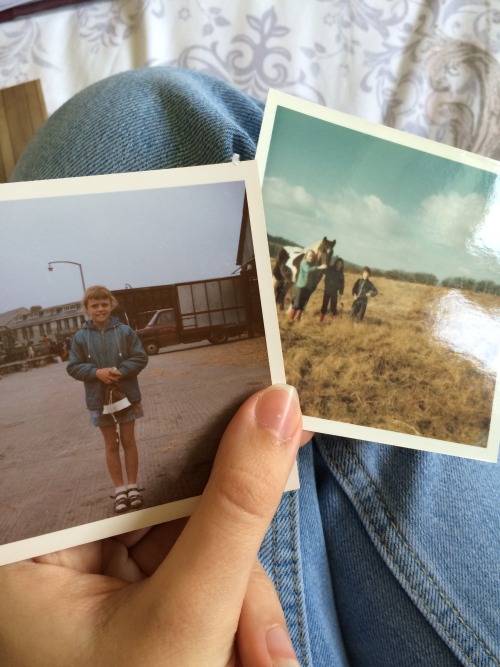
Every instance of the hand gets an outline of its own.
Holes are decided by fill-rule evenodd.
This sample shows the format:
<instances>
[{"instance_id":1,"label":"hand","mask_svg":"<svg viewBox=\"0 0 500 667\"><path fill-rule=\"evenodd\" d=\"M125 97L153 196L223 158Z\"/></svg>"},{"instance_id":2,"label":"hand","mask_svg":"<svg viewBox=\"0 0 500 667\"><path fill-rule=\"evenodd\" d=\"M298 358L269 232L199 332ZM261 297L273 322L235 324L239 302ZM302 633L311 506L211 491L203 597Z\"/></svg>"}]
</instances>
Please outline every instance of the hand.
<instances>
[{"instance_id":1,"label":"hand","mask_svg":"<svg viewBox=\"0 0 500 667\"><path fill-rule=\"evenodd\" d=\"M11 667L67 667L106 667L113 665L208 667L214 665L249 666L293 664L294 654L288 639L283 613L273 586L256 560L257 551L275 511L300 443L308 441L310 434L302 434L300 408L295 394L275 386L249 398L234 417L223 436L208 484L193 515L184 527L180 520L117 538L89 544L0 568L0 659Z\"/></svg>"},{"instance_id":2,"label":"hand","mask_svg":"<svg viewBox=\"0 0 500 667\"><path fill-rule=\"evenodd\" d=\"M121 378L121 373L117 369L107 368L103 368L96 371L96 378L105 384L108 385L112 384L117 381L120 376ZM120 374L117 376L116 374Z\"/></svg>"}]
</instances>

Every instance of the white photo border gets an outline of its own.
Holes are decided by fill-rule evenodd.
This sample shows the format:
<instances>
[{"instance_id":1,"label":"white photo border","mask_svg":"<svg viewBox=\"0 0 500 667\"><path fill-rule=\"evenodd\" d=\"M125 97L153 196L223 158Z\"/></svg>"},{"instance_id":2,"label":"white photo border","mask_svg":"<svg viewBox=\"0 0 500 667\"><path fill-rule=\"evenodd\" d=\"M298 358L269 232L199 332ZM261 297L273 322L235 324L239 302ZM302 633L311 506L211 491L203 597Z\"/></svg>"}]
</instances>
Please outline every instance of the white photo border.
<instances>
[{"instance_id":1,"label":"white photo border","mask_svg":"<svg viewBox=\"0 0 500 667\"><path fill-rule=\"evenodd\" d=\"M500 164L494 160L384 126L357 118L319 105L270 88L268 95L256 155L261 181L263 186L277 109L281 107L321 120L440 157L500 175ZM486 447L474 446L331 420L303 415L303 426L306 430L372 442L497 463L500 441L500 403L499 372L497 368L491 415L491 420ZM270 255L266 233L254 236L256 257L262 261L257 262L259 282L266 298L263 302L263 310L272 379L273 384L287 382L274 295L269 296L273 283L270 268Z\"/></svg>"},{"instance_id":2,"label":"white photo border","mask_svg":"<svg viewBox=\"0 0 500 667\"><path fill-rule=\"evenodd\" d=\"M0 185L0 203L9 201L90 195L203 185L240 181L245 183L251 231L254 245L262 245L266 237L263 206L258 168L255 160L245 161L234 160L230 163L171 169L26 182L12 183ZM6 564L94 541L191 515L200 497L196 496L60 530L5 544L0 545L0 565ZM266 283L261 290L259 279L259 288L262 306L273 298L273 286ZM285 491L300 488L296 462L287 483ZM266 323L266 340L270 324Z\"/></svg>"}]
</instances>

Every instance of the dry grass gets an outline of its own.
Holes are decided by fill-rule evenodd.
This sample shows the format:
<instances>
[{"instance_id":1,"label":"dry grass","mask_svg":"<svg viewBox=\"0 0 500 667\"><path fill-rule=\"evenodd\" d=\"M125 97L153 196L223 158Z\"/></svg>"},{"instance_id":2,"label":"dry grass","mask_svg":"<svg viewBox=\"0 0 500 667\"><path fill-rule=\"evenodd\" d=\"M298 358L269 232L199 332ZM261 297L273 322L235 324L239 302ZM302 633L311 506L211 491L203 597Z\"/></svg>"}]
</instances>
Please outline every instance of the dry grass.
<instances>
[{"instance_id":1,"label":"dry grass","mask_svg":"<svg viewBox=\"0 0 500 667\"><path fill-rule=\"evenodd\" d=\"M279 314L282 341L287 380L298 388L303 410L306 415L478 446L485 446L489 428L495 378L478 363L447 348L433 336L432 313L436 310L435 306L446 292L444 288L398 282L382 278L373 279L380 295L369 301L365 320L361 323L351 320L349 316L351 302L350 291L357 276L346 274L346 292L343 298L344 315L334 319L327 317L321 325L318 318L323 292L322 282L312 297L300 322L289 323L286 311ZM467 293L467 298L490 312L498 314L500 298L492 296Z\"/></svg>"}]
</instances>

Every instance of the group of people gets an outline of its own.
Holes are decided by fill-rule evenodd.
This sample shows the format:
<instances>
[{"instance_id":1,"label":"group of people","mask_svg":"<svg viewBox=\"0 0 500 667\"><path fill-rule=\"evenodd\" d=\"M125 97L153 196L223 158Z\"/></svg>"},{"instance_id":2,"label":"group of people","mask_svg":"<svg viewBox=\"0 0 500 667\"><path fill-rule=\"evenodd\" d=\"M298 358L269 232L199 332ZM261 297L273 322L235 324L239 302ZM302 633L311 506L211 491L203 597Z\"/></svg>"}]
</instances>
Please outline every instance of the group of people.
<instances>
[{"instance_id":1,"label":"group of people","mask_svg":"<svg viewBox=\"0 0 500 667\"><path fill-rule=\"evenodd\" d=\"M289 321L299 321L311 296L317 287L322 276L324 276L324 291L322 304L318 321L323 322L328 312L333 318L338 316L338 298L344 294L345 284L343 259L337 256L331 264L319 264L316 254L313 250L307 250L300 264L294 288L294 294L289 312ZM350 314L351 318L362 321L366 313L368 298L377 296L378 291L370 279L371 273L369 267L365 266L360 277L354 284L351 291L353 300ZM283 310L285 298L291 282L291 270L287 267L288 253L279 251L273 271L275 281L275 296L277 305Z\"/></svg>"},{"instance_id":2,"label":"group of people","mask_svg":"<svg viewBox=\"0 0 500 667\"><path fill-rule=\"evenodd\" d=\"M29 341L27 353L29 359L33 359L38 356L49 355L57 355L62 361L66 361L69 355L69 351L71 347L71 339L68 335L64 340L60 339L56 341L48 338L48 336L44 336L36 348L32 341Z\"/></svg>"}]
</instances>

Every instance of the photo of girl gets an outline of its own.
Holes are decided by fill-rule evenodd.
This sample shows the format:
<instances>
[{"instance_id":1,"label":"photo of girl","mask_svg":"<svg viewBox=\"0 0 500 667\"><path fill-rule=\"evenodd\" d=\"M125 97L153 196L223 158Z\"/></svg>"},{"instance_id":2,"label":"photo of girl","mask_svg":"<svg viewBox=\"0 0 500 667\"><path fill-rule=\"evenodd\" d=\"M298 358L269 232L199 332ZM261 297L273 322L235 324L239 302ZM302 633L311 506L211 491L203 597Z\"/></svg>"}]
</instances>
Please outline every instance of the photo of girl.
<instances>
[{"instance_id":1,"label":"photo of girl","mask_svg":"<svg viewBox=\"0 0 500 667\"><path fill-rule=\"evenodd\" d=\"M92 286L85 291L82 304L89 319L74 337L66 370L72 378L84 382L86 404L93 425L100 428L104 440L106 464L114 486L114 508L117 513L140 508L144 502L137 484L138 466L138 451L135 436L135 420L143 416L140 392L137 377L149 360L139 339L133 330L111 314L118 302L105 286ZM109 389L118 387L123 396L116 412L109 404ZM123 449L125 476L120 457L120 444Z\"/></svg>"}]
</instances>

